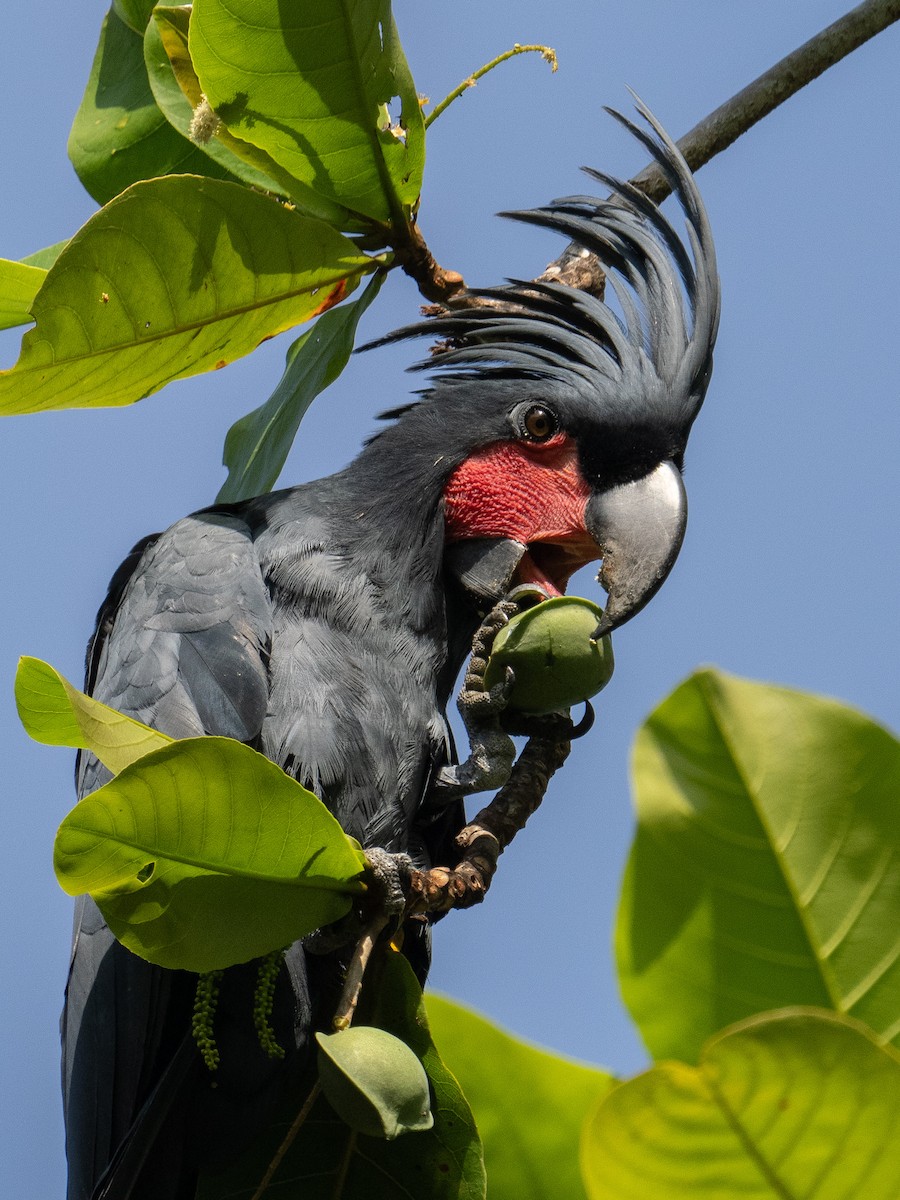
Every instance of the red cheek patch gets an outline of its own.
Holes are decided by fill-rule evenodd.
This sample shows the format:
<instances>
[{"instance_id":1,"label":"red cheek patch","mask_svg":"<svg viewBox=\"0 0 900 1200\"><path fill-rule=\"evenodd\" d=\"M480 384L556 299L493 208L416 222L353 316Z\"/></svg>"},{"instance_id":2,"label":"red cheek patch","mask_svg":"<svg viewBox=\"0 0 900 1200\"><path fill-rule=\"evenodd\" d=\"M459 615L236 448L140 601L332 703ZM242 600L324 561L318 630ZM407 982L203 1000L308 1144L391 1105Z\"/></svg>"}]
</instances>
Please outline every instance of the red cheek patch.
<instances>
[{"instance_id":1,"label":"red cheek patch","mask_svg":"<svg viewBox=\"0 0 900 1200\"><path fill-rule=\"evenodd\" d=\"M584 513L590 490L580 471L575 443L565 434L558 434L545 443L509 442L494 443L470 457L452 473L444 493L447 542L469 538L511 538L522 542L582 540L586 531Z\"/></svg>"}]
</instances>

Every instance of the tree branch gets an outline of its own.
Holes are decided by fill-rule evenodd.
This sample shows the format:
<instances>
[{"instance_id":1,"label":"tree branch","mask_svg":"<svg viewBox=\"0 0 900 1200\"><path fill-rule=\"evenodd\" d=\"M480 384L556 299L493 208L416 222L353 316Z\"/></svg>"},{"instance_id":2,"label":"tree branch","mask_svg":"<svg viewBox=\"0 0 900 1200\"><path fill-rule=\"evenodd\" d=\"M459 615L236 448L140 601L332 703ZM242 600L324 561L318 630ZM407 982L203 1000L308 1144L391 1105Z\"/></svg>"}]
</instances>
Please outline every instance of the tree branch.
<instances>
[{"instance_id":1,"label":"tree branch","mask_svg":"<svg viewBox=\"0 0 900 1200\"><path fill-rule=\"evenodd\" d=\"M707 116L678 141L678 145L692 171L696 171L786 100L864 43L900 19L900 0L866 0L783 59ZM657 164L653 163L633 178L632 182L659 204L671 190Z\"/></svg>"},{"instance_id":2,"label":"tree branch","mask_svg":"<svg viewBox=\"0 0 900 1200\"><path fill-rule=\"evenodd\" d=\"M866 0L795 50L707 116L677 142L692 172L699 169L791 96L870 39L900 19L900 0ZM423 243L409 249L402 259L403 268L416 279L423 296L442 305L452 298L455 305L477 304L485 301L465 294L465 285L460 275L438 268L438 276L428 277L429 265L434 262ZM602 296L604 276L595 258L573 243L537 277L541 280L552 280ZM631 180L658 204L670 193L670 186L656 163L650 164Z\"/></svg>"}]
</instances>

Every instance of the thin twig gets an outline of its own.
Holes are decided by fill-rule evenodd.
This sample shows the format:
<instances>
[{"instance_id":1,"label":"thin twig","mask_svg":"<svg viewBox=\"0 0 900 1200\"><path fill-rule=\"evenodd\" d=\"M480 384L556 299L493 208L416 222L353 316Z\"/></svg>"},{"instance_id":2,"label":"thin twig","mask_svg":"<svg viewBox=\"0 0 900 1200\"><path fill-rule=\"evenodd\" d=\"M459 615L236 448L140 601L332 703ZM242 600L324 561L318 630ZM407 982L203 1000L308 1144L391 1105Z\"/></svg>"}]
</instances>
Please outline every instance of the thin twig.
<instances>
[{"instance_id":1,"label":"thin twig","mask_svg":"<svg viewBox=\"0 0 900 1200\"><path fill-rule=\"evenodd\" d=\"M345 1030L351 1023L358 1001L366 968L378 938L388 922L390 916L386 913L380 913L366 926L358 940L348 967L340 999L332 1023L334 1030Z\"/></svg>"},{"instance_id":2,"label":"thin twig","mask_svg":"<svg viewBox=\"0 0 900 1200\"><path fill-rule=\"evenodd\" d=\"M288 1150L289 1150L307 1117L321 1090L321 1086L318 1079L314 1084L306 1100L298 1113L270 1163L264 1175L251 1200L260 1200L270 1183Z\"/></svg>"},{"instance_id":3,"label":"thin twig","mask_svg":"<svg viewBox=\"0 0 900 1200\"><path fill-rule=\"evenodd\" d=\"M504 62L522 53L537 52L550 64L552 72L557 72L558 62L555 50L547 46L535 44L521 45L517 43L511 49L504 52L477 70L463 81L443 100L435 108L425 119L426 130L451 104L468 90L476 85L477 81Z\"/></svg>"}]
</instances>

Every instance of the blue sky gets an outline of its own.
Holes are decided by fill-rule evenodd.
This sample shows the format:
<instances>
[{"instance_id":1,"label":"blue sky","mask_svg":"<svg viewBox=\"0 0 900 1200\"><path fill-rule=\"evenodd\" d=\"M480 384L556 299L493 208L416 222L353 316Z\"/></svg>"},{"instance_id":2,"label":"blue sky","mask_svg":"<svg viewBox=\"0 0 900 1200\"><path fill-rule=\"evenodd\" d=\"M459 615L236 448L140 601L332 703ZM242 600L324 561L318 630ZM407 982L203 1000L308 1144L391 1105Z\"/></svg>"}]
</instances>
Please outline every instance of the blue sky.
<instances>
[{"instance_id":1,"label":"blue sky","mask_svg":"<svg viewBox=\"0 0 900 1200\"><path fill-rule=\"evenodd\" d=\"M647 1060L618 998L610 946L619 882L633 827L626 766L634 730L650 708L698 664L836 696L897 727L900 400L897 374L898 136L900 28L895 27L815 82L699 174L716 236L724 299L715 375L688 449L689 530L681 558L660 596L616 638L617 675L599 705L597 728L577 747L542 808L504 858L488 901L478 910L449 916L436 931L433 983L525 1037L628 1074ZM266 397L279 376L290 334L227 370L176 385L132 408L8 419L0 426L0 493L3 497L0 662L5 866L0 1045L1 1194L31 1200L62 1196L64 1175L56 1029L68 956L70 902L56 887L51 868L52 834L71 803L71 755L30 744L15 720L11 684L18 654L37 654L77 681L93 617L114 568L136 539L211 501L224 478L220 449L229 424ZM419 90L437 101L474 69L514 42L549 42L560 55L556 76L537 58L521 57L468 93L430 131L421 225L438 259L480 286L537 273L561 248L551 236L492 216L585 188L577 168L586 163L627 177L643 162L601 106L628 107L633 86L675 136L843 11L839 0L611 3L458 0L442 7L396 0L396 19ZM0 256L15 258L70 235L95 208L67 163L64 145L96 43L104 3L8 0L0 49ZM401 345L360 356L310 413L282 479L285 484L329 473L345 463L372 429L374 413L401 402L416 382L403 374L417 348ZM415 317L419 298L407 280L390 280L361 327L366 340ZM0 366L12 365L19 341L16 333L0 336ZM588 571L573 590L600 596Z\"/></svg>"}]
</instances>

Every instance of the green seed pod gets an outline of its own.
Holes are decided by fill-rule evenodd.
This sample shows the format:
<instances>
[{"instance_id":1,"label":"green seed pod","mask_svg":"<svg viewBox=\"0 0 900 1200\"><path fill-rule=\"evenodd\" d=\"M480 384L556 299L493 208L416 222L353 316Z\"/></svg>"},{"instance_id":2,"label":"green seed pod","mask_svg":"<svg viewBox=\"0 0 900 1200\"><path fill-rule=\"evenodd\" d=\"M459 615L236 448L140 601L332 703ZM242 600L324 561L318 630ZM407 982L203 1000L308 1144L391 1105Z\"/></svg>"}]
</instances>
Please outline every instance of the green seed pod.
<instances>
[{"instance_id":1,"label":"green seed pod","mask_svg":"<svg viewBox=\"0 0 900 1200\"><path fill-rule=\"evenodd\" d=\"M320 1081L325 1096L339 1117L353 1129L366 1135L390 1140L406 1132L427 1130L433 1125L428 1078L420 1061L405 1043L382 1029L359 1025L331 1035L315 1034L319 1045L318 1064Z\"/></svg>"},{"instance_id":2,"label":"green seed pod","mask_svg":"<svg viewBox=\"0 0 900 1200\"><path fill-rule=\"evenodd\" d=\"M514 681L509 698L510 709L532 714L543 714L568 708L597 694L611 680L614 664L611 640L606 636L597 643L590 641L603 612L597 605L581 597L561 596L544 601L514 616L496 637L485 675L485 686L489 688L503 681L507 666L514 671Z\"/></svg>"}]
</instances>

